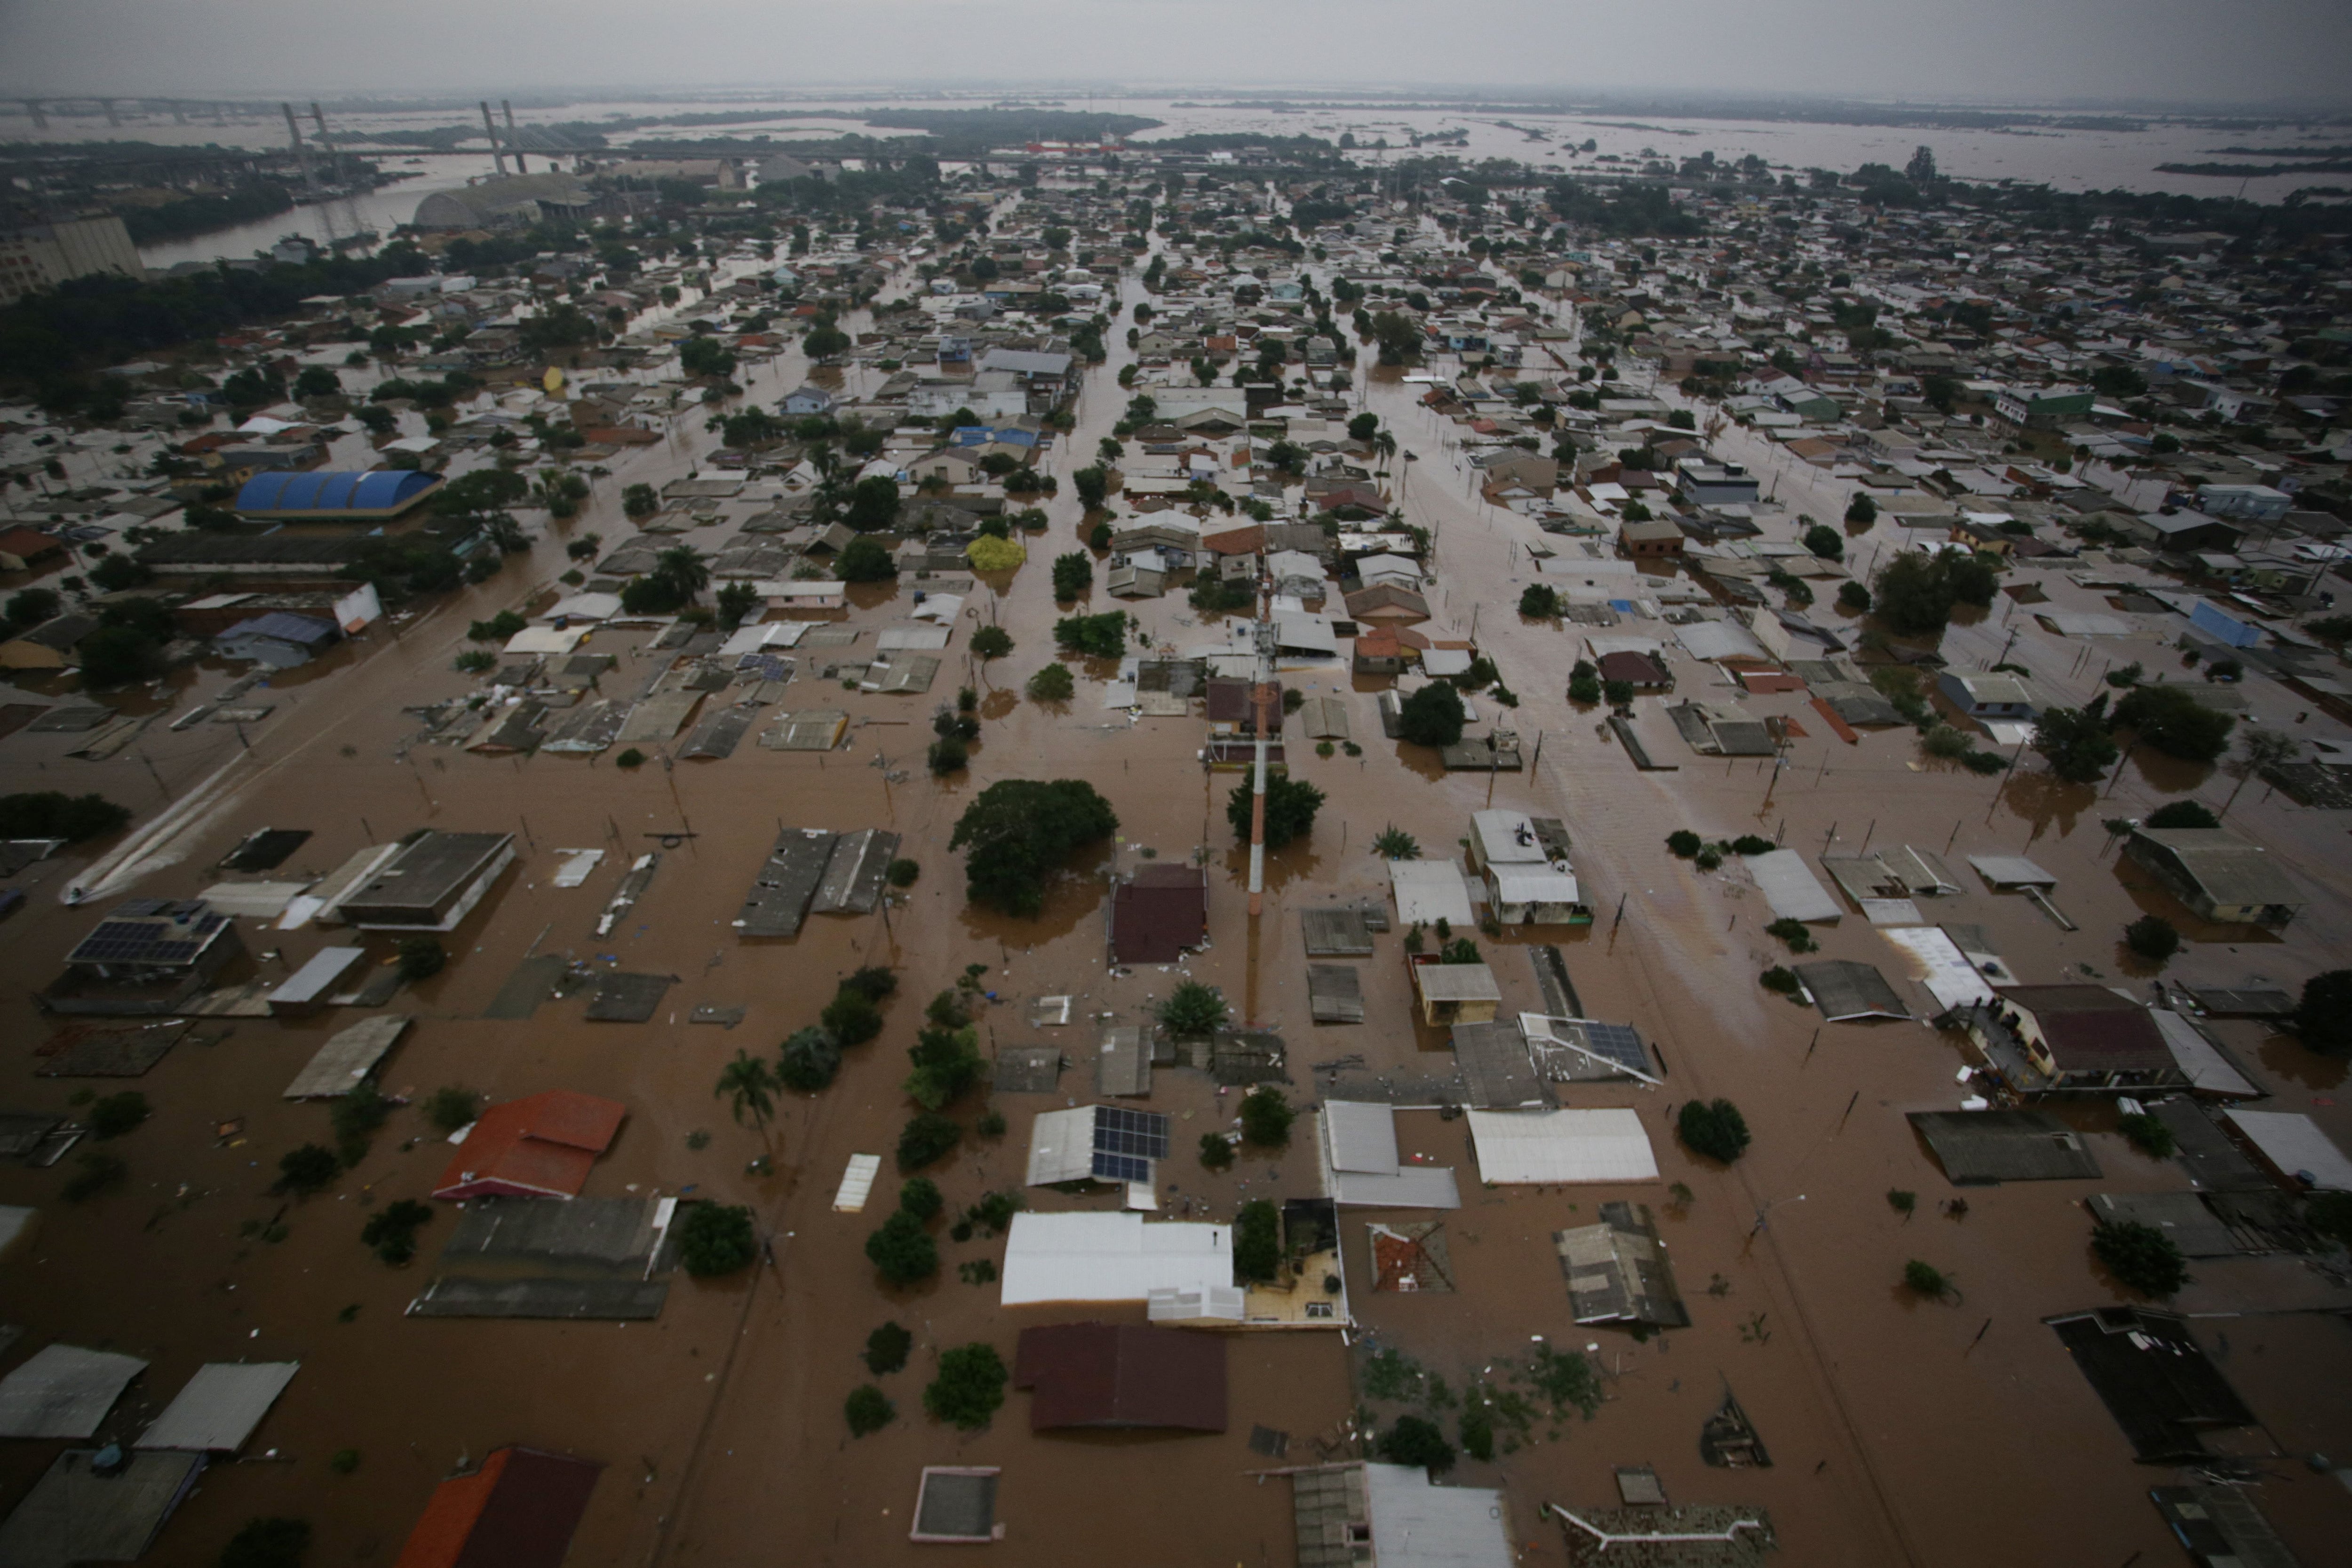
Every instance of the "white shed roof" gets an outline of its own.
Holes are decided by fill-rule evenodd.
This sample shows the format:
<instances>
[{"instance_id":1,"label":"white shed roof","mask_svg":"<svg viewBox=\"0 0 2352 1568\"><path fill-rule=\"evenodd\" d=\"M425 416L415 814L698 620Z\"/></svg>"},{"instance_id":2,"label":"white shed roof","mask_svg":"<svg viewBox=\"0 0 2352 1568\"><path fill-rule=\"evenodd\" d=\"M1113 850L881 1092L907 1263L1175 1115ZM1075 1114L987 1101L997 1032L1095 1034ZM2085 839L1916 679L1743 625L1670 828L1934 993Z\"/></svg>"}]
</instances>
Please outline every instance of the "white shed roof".
<instances>
[{"instance_id":1,"label":"white shed roof","mask_svg":"<svg viewBox=\"0 0 2352 1568\"><path fill-rule=\"evenodd\" d=\"M1367 1462L1364 1468L1368 1512L1373 1548L1381 1568L1508 1568L1517 1560L1504 1521L1500 1490L1437 1485L1421 1468Z\"/></svg>"},{"instance_id":2,"label":"white shed roof","mask_svg":"<svg viewBox=\"0 0 2352 1568\"><path fill-rule=\"evenodd\" d=\"M1002 1283L1001 1305L1011 1306L1054 1302L1141 1301L1156 1289L1202 1293L1234 1287L1230 1226L1171 1222L1146 1224L1139 1213L1123 1212L1022 1213L1015 1215L1008 1240Z\"/></svg>"},{"instance_id":3,"label":"white shed roof","mask_svg":"<svg viewBox=\"0 0 2352 1568\"><path fill-rule=\"evenodd\" d=\"M1325 1192L1337 1203L1352 1206L1449 1208L1462 1206L1454 1173L1451 1168L1404 1164L1400 1159L1392 1107L1381 1103L1327 1101L1319 1116L1318 1142Z\"/></svg>"},{"instance_id":4,"label":"white shed roof","mask_svg":"<svg viewBox=\"0 0 2352 1568\"><path fill-rule=\"evenodd\" d=\"M299 1370L299 1362L251 1363L206 1363L138 1440L137 1447L233 1453L241 1447Z\"/></svg>"},{"instance_id":5,"label":"white shed roof","mask_svg":"<svg viewBox=\"0 0 2352 1568\"><path fill-rule=\"evenodd\" d=\"M514 635L504 646L503 652L512 655L562 656L570 654L589 635L585 628L572 627L559 630L551 626L530 626Z\"/></svg>"},{"instance_id":6,"label":"white shed roof","mask_svg":"<svg viewBox=\"0 0 2352 1568\"><path fill-rule=\"evenodd\" d=\"M2223 1113L2275 1168L2292 1176L2308 1174L2315 1189L2352 1192L2352 1163L2310 1117L2299 1113L2228 1110ZM0 1394L5 1394L5 1385L0 1384Z\"/></svg>"},{"instance_id":7,"label":"white shed roof","mask_svg":"<svg viewBox=\"0 0 2352 1568\"><path fill-rule=\"evenodd\" d=\"M56 1343L44 1348L0 1381L0 1437L47 1437L86 1438L93 1435L129 1382L147 1366L147 1362L131 1356Z\"/></svg>"},{"instance_id":8,"label":"white shed roof","mask_svg":"<svg viewBox=\"0 0 2352 1568\"><path fill-rule=\"evenodd\" d=\"M857 1213L864 1210L878 1174L880 1155L854 1153L849 1158L833 1204L835 1212Z\"/></svg>"},{"instance_id":9,"label":"white shed roof","mask_svg":"<svg viewBox=\"0 0 2352 1568\"><path fill-rule=\"evenodd\" d=\"M1808 921L1835 921L1842 919L1843 908L1814 876L1797 851L1782 849L1743 858L1759 888L1765 894L1775 917Z\"/></svg>"},{"instance_id":10,"label":"white shed roof","mask_svg":"<svg viewBox=\"0 0 2352 1568\"><path fill-rule=\"evenodd\" d=\"M1458 867L1450 859L1432 861L1388 861L1401 923L1408 927L1416 922L1432 925L1443 918L1457 927L1475 924L1469 888Z\"/></svg>"},{"instance_id":11,"label":"white shed roof","mask_svg":"<svg viewBox=\"0 0 2352 1568\"><path fill-rule=\"evenodd\" d=\"M551 605L541 617L551 621L557 617L599 621L612 618L621 613L623 606L621 595L599 592L583 592L566 597Z\"/></svg>"},{"instance_id":12,"label":"white shed roof","mask_svg":"<svg viewBox=\"0 0 2352 1568\"><path fill-rule=\"evenodd\" d=\"M1026 1179L1027 1185L1045 1185L1087 1179L1093 1174L1094 1106L1039 1112L1033 1125Z\"/></svg>"},{"instance_id":13,"label":"white shed roof","mask_svg":"<svg viewBox=\"0 0 2352 1568\"><path fill-rule=\"evenodd\" d=\"M1482 1180L1491 1184L1653 1181L1659 1173L1653 1149L1637 1112L1629 1109L1594 1109L1539 1112L1470 1110L1469 1121Z\"/></svg>"}]
</instances>

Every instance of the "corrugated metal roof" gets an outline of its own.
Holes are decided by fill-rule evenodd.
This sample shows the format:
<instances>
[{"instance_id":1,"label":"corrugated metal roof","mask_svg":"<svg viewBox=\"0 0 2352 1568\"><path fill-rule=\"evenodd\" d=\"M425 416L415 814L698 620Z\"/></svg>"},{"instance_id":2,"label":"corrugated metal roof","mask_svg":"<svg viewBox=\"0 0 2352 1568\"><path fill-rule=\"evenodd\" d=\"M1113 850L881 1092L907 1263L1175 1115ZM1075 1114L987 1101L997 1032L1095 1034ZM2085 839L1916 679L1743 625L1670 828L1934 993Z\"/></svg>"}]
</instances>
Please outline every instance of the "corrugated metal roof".
<instances>
[{"instance_id":1,"label":"corrugated metal roof","mask_svg":"<svg viewBox=\"0 0 2352 1568\"><path fill-rule=\"evenodd\" d=\"M2227 1110L2221 1114L2278 1170L2291 1176L2309 1175L2314 1187L2324 1190L2352 1191L2352 1163L2312 1119L2301 1113ZM5 1394L5 1384L0 1384L0 1394Z\"/></svg>"},{"instance_id":2,"label":"corrugated metal roof","mask_svg":"<svg viewBox=\"0 0 2352 1568\"><path fill-rule=\"evenodd\" d=\"M881 1156L869 1154L852 1154L848 1161L832 1205L835 1212L858 1213L864 1210L878 1174Z\"/></svg>"},{"instance_id":3,"label":"corrugated metal roof","mask_svg":"<svg viewBox=\"0 0 2352 1568\"><path fill-rule=\"evenodd\" d=\"M1089 1179L1093 1169L1094 1106L1040 1112L1034 1122L1025 1181L1032 1186Z\"/></svg>"},{"instance_id":4,"label":"corrugated metal roof","mask_svg":"<svg viewBox=\"0 0 2352 1568\"><path fill-rule=\"evenodd\" d=\"M138 1447L234 1453L240 1448L299 1369L299 1362L251 1363L208 1363L203 1366L138 1440Z\"/></svg>"},{"instance_id":5,"label":"corrugated metal roof","mask_svg":"<svg viewBox=\"0 0 2352 1568\"><path fill-rule=\"evenodd\" d=\"M1812 873L1797 851L1782 849L1743 858L1759 889L1763 891L1775 917L1808 921L1836 921L1842 920L1843 910Z\"/></svg>"},{"instance_id":6,"label":"corrugated metal roof","mask_svg":"<svg viewBox=\"0 0 2352 1568\"><path fill-rule=\"evenodd\" d=\"M339 1097L346 1094L388 1051L411 1021L407 1016L385 1015L360 1021L331 1037L283 1092L289 1100Z\"/></svg>"},{"instance_id":7,"label":"corrugated metal roof","mask_svg":"<svg viewBox=\"0 0 2352 1568\"><path fill-rule=\"evenodd\" d=\"M131 1356L53 1342L0 1380L0 1437L89 1437L95 1432L129 1382L145 1369L147 1362Z\"/></svg>"},{"instance_id":8,"label":"corrugated metal roof","mask_svg":"<svg viewBox=\"0 0 2352 1568\"><path fill-rule=\"evenodd\" d=\"M1399 1153L1392 1107L1383 1104L1333 1100L1326 1102L1321 1110L1325 1149L1330 1167L1335 1171L1392 1174L1399 1169Z\"/></svg>"},{"instance_id":9,"label":"corrugated metal roof","mask_svg":"<svg viewBox=\"0 0 2352 1568\"><path fill-rule=\"evenodd\" d=\"M316 470L305 472L274 472L256 475L241 488L233 509L242 512L323 511L375 511L398 510L443 482L440 475L415 469L362 472Z\"/></svg>"},{"instance_id":10,"label":"corrugated metal roof","mask_svg":"<svg viewBox=\"0 0 2352 1568\"><path fill-rule=\"evenodd\" d=\"M1139 1215L1129 1212L1024 1213L1015 1215L1006 1247L1000 1304L1009 1306L1055 1302L1143 1300L1156 1289L1201 1293L1233 1288L1230 1226L1192 1223L1145 1223Z\"/></svg>"},{"instance_id":11,"label":"corrugated metal roof","mask_svg":"<svg viewBox=\"0 0 2352 1568\"><path fill-rule=\"evenodd\" d=\"M1536 1112L1470 1110L1469 1118L1481 1178L1489 1184L1652 1181L1659 1174L1653 1148L1637 1112L1629 1109L1593 1109Z\"/></svg>"}]
</instances>

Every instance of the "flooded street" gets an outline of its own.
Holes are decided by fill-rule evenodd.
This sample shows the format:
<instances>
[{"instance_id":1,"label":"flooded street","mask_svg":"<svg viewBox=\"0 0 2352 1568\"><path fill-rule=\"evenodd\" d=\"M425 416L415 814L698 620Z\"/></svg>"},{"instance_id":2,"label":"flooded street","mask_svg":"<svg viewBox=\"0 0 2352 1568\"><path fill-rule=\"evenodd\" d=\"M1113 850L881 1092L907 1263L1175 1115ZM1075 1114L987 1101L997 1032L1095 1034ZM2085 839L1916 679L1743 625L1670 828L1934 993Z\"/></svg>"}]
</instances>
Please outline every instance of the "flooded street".
<instances>
[{"instance_id":1,"label":"flooded street","mask_svg":"<svg viewBox=\"0 0 2352 1568\"><path fill-rule=\"evenodd\" d=\"M452 667L469 625L555 584L569 538L627 539L621 488L687 477L716 442L695 412L612 465L586 508L493 577L373 630L332 663L269 683L276 713L253 727L156 725L104 763L67 757L76 737L18 733L0 754L0 790L98 790L179 826L102 884L108 897L194 897L233 845L263 826L311 833L283 874L316 874L418 828L517 834L520 860L451 937L451 965L391 1004L417 1020L381 1076L407 1097L459 1083L499 1100L561 1088L624 1100L630 1115L589 1189L749 1203L772 1246L762 1268L717 1283L678 1277L654 1323L404 1320L455 1221L441 1205L409 1267L382 1266L358 1242L368 1210L428 1192L448 1154L416 1109L398 1110L335 1193L297 1202L267 1192L284 1151L329 1138L327 1109L280 1095L341 1017L209 1019L136 1085L36 1077L56 1024L32 1005L92 918L58 899L87 858L45 862L0 948L11 1103L62 1109L71 1089L137 1087L156 1115L117 1143L130 1183L79 1210L58 1205L57 1173L0 1165L0 1202L42 1206L41 1226L0 1277L0 1321L151 1361L131 1400L154 1405L206 1359L299 1359L303 1368L243 1462L208 1477L150 1562L203 1563L252 1515L304 1512L318 1522L317 1563L389 1563L433 1485L462 1458L516 1442L604 1461L571 1563L883 1565L926 1556L907 1536L921 1466L999 1466L1008 1562L1293 1563L1290 1488L1250 1474L1345 1452L1366 1351L1394 1350L1459 1387L1542 1343L1596 1349L1605 1403L1450 1479L1507 1488L1522 1563L1568 1561L1544 1502L1614 1505L1611 1466L1651 1464L1674 1500L1763 1507L1791 1564L2160 1563L2178 1555L2125 1441L2042 1318L2128 1299L2093 1262L2084 1197L2181 1185L2114 1131L2109 1104L2070 1111L2105 1176L1968 1190L1965 1209L1903 1113L1957 1107L1964 1040L1913 1023L1829 1024L1755 983L1788 955L1738 859L1706 873L1666 852L1668 834L1760 835L1807 853L1913 843L1944 856L2031 854L2078 931L1974 879L1937 917L1978 923L2025 979L2147 985L2120 957L2122 923L2174 903L2116 853L2102 818L2137 815L2188 782L2137 762L2115 787L2055 785L2031 763L1999 780L1926 759L1907 728L1842 742L1799 693L1744 698L1717 668L1673 655L1677 694L1800 721L1783 763L1696 756L1645 696L1634 724L1668 771L1643 772L1566 684L1585 629L1519 617L1534 524L1475 500L1422 387L1362 365L1358 393L1409 452L1403 513L1435 534L1433 637L1475 637L1515 693L1529 773L1457 773L1380 732L1369 680L1325 670L1289 679L1344 704L1362 756L1319 758L1294 737L1289 769L1327 793L1311 837L1270 855L1265 914L1254 921L1224 802L1243 773L1202 771L1199 719L1137 719L1102 705L1107 663L1085 664L1066 705L1017 694L1053 650L1050 563L1085 531L1070 480L1124 410L1119 331L1048 462L1063 487L1023 567L966 604L1014 639L1009 658L970 666L960 632L928 697L827 689L803 669L785 702L849 712L848 740L826 754L744 747L722 762L483 755L416 742L416 706L474 689ZM1443 1036L1419 1027L1394 932L1362 964L1364 1026L1311 1024L1299 910L1390 892L1372 839L1391 826L1449 855L1486 803L1560 818L1595 924L1479 936L1511 1015L1541 1006L1524 947L1557 943L1589 1017L1633 1022L1665 1061L1664 1086L1566 1085L1562 1104L1635 1110L1659 1158L1657 1182L1554 1188L1482 1186L1465 1121L1403 1111L1402 1146L1459 1173L1465 1206L1446 1217L1455 1292L1375 1292L1367 1224L1426 1215L1341 1211L1352 1344L1317 1330L1229 1335L1231 1426L1218 1436L1029 1432L1023 1392L973 1435L925 1418L920 1395L940 1351L1080 1316L1142 1322L1142 1310L1005 1309L957 1267L1003 1258L1003 1239L945 1244L940 1276L912 1291L882 1289L861 1247L895 1200L905 1058L926 1000L981 963L982 1050L1055 1044L1070 1061L1054 1095L994 1095L1010 1125L931 1169L952 1211L1003 1189L1043 1209L1085 1202L1023 1183L1032 1113L1090 1101L1096 1026L1138 1022L1184 977L1221 985L1238 1016L1285 1037L1291 1100L1318 1097L1318 1066L1359 1054L1370 1072L1416 1071ZM2278 1436L2263 1506L2296 1542L2343 1539L2352 1500L2300 1456L2352 1454L2352 1333L2338 1318L2238 1319L2225 1301L2199 1328L2231 1340L2229 1372ZM971 907L948 839L969 801L999 779L1081 777L1110 801L1121 826L1024 921ZM2294 865L2314 900L2284 933L2205 931L2168 979L2301 974L2352 950L2352 892L2339 822L2251 786L2228 823ZM792 941L743 941L729 922L778 831L888 827L922 869L905 900L871 917L814 916ZM1576 1326L1551 1236L1622 1198L1656 1211L1695 1325L1646 1337ZM712 1085L738 1049L767 1054L866 964L898 972L885 1027L821 1094L788 1096L766 1131L735 1124ZM1192 1152L1236 1106L1204 1073L1162 1068L1149 1104L1177 1118L1160 1211L1229 1221L1247 1199L1316 1194L1315 1123L1214 1174ZM1208 949L1181 964L1106 973L1108 877L1197 856L1211 870ZM527 956L673 979L649 1024L588 1023L578 994L511 1021L484 1016ZM2352 1142L2341 1068L2251 1023L2215 1026L2294 1109ZM1942 645L1954 668L2009 658L2079 701L2099 676L2003 603ZM913 1359L878 1382L899 1419L854 1441L840 1420L868 1332L887 1321L913 1331ZM934 781L922 763L933 709L967 680L984 694L970 772ZM1757 1140L1728 1169L1677 1142L1674 1110L1722 1096L1738 1103ZM1729 1391L1772 1454L1770 1468L1707 1468L1698 1433ZM1845 483L1768 467L1759 441L1735 428L1723 450L1776 474L1788 513L1841 514ZM625 697L667 660L641 631L599 629L580 650L619 658L599 689ZM1903 955L1852 914L1815 931L1825 956L1874 963L1913 995ZM353 936L244 923L263 976ZM1205 640L1181 594L1128 605L1154 647ZM656 849L659 869L610 936L593 931L632 859ZM808 377L796 351L747 373L747 401L771 405ZM852 1154L886 1157L865 1215L830 1208ZM913 586L853 593L849 623L867 630L904 616ZM28 1488L52 1446L0 1445L0 1487ZM1936 1301L1902 1288L1906 1260L1930 1260L1958 1289ZM609 851L582 887L551 884L562 850ZM1028 1002L1073 995L1068 1026L1032 1028ZM1848 541L1855 561L1894 539L1885 520ZM176 706L206 700L229 671L203 668ZM1286 1458L1251 1449L1257 1426L1289 1435ZM740 1025L691 1023L702 1005L744 1009ZM358 1471L324 1478L322 1457L350 1447ZM708 552L732 526L683 536Z\"/></svg>"}]
</instances>

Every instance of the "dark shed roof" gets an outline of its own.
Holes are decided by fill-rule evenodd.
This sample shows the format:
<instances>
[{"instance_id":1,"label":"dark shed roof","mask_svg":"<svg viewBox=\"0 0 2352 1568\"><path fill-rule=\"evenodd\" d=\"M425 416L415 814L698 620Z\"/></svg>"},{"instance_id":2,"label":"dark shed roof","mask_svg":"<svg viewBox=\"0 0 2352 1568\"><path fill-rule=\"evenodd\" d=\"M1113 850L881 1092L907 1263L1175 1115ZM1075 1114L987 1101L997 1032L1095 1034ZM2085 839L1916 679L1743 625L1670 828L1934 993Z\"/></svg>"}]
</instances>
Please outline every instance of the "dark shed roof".
<instances>
[{"instance_id":1,"label":"dark shed roof","mask_svg":"<svg viewBox=\"0 0 2352 1568\"><path fill-rule=\"evenodd\" d=\"M1225 1342L1218 1336L1144 1326L1085 1322L1025 1329L1019 1337L1013 1386L1033 1391L1032 1430L1068 1427L1170 1427L1222 1433L1227 1426Z\"/></svg>"},{"instance_id":2,"label":"dark shed roof","mask_svg":"<svg viewBox=\"0 0 2352 1568\"><path fill-rule=\"evenodd\" d=\"M2123 1306L2047 1320L2144 1462L2198 1462L2209 1457L2200 1435L2203 1430L2254 1425L2253 1415L2192 1337L2184 1318Z\"/></svg>"},{"instance_id":3,"label":"dark shed roof","mask_svg":"<svg viewBox=\"0 0 2352 1568\"><path fill-rule=\"evenodd\" d=\"M2039 1024L2053 1061L2061 1071L2172 1071L2179 1066L2146 1007L2101 985L2081 984L2010 987L2000 992L2003 1003L2030 1012Z\"/></svg>"},{"instance_id":4,"label":"dark shed roof","mask_svg":"<svg viewBox=\"0 0 2352 1568\"><path fill-rule=\"evenodd\" d=\"M1177 961L1185 949L1199 945L1206 933L1207 884L1205 872L1197 868L1152 862L1140 867L1131 878L1115 888L1111 916L1111 945L1113 961L1119 963L1163 963Z\"/></svg>"}]
</instances>

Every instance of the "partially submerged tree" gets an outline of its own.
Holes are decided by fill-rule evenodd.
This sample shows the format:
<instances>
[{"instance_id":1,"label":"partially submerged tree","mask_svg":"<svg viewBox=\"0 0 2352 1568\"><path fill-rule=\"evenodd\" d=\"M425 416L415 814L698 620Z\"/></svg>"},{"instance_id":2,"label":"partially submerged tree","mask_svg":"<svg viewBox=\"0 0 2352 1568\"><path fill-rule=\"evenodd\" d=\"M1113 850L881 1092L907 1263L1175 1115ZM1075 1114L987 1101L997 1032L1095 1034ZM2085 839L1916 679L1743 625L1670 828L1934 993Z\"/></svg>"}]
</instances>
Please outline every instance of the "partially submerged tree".
<instances>
[{"instance_id":1,"label":"partially submerged tree","mask_svg":"<svg viewBox=\"0 0 2352 1568\"><path fill-rule=\"evenodd\" d=\"M1090 785L1080 780L1003 780L982 791L959 819L948 847L967 852L968 895L973 902L1032 918L1042 910L1045 889L1072 851L1110 837L1119 824L1108 803Z\"/></svg>"},{"instance_id":2,"label":"partially submerged tree","mask_svg":"<svg viewBox=\"0 0 2352 1568\"><path fill-rule=\"evenodd\" d=\"M1315 816L1326 796L1318 787L1284 773L1267 778L1265 815L1265 845L1269 849L1279 848L1311 831ZM1252 784L1246 780L1236 786L1228 802L1228 820L1239 838L1246 844L1251 839L1255 801Z\"/></svg>"},{"instance_id":3,"label":"partially submerged tree","mask_svg":"<svg viewBox=\"0 0 2352 1568\"><path fill-rule=\"evenodd\" d=\"M1678 1130L1684 1142L1699 1154L1727 1163L1738 1160L1751 1142L1751 1134L1742 1114L1729 1100L1718 1099L1709 1101L1696 1100L1685 1102L1678 1114Z\"/></svg>"}]
</instances>

